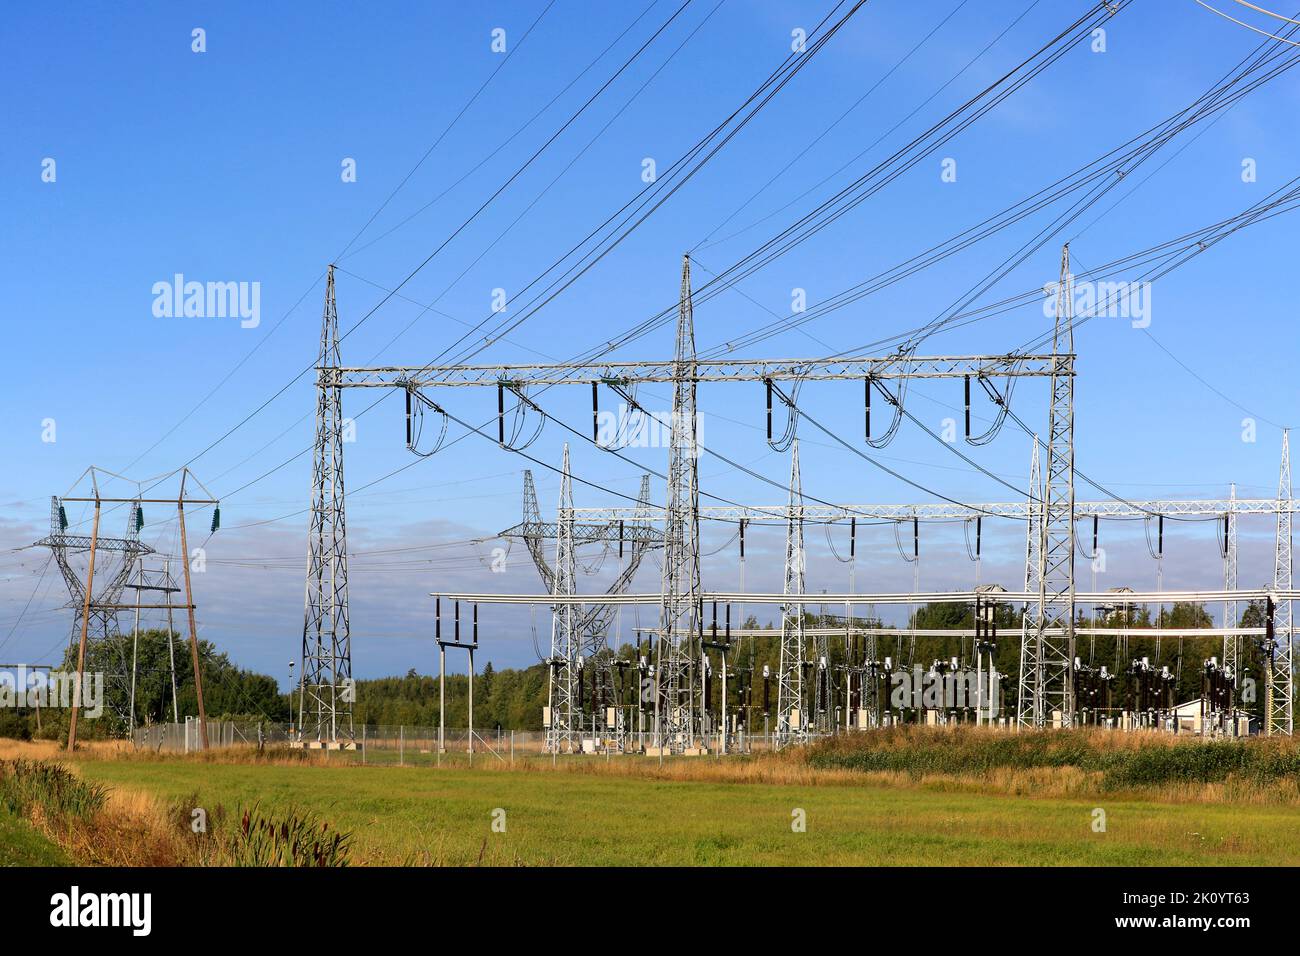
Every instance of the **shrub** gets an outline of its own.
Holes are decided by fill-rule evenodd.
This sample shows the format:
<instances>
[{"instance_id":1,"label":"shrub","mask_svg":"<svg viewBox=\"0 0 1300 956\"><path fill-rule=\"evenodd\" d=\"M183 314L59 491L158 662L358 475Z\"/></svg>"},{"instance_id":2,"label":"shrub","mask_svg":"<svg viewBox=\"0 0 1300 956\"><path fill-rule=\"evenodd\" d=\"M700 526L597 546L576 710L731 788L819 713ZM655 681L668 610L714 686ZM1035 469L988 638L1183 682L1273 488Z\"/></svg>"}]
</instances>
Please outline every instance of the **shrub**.
<instances>
[{"instance_id":1,"label":"shrub","mask_svg":"<svg viewBox=\"0 0 1300 956\"><path fill-rule=\"evenodd\" d=\"M228 864L235 866L339 867L347 865L352 835L337 831L329 832L329 823L320 821L313 813L291 808L278 815L261 811L259 804L243 810L237 829L227 844Z\"/></svg>"},{"instance_id":2,"label":"shrub","mask_svg":"<svg viewBox=\"0 0 1300 956\"><path fill-rule=\"evenodd\" d=\"M37 807L50 819L72 818L86 820L103 810L108 790L100 785L87 783L61 765L42 761L17 759L0 761L0 799L11 813L25 816Z\"/></svg>"}]
</instances>

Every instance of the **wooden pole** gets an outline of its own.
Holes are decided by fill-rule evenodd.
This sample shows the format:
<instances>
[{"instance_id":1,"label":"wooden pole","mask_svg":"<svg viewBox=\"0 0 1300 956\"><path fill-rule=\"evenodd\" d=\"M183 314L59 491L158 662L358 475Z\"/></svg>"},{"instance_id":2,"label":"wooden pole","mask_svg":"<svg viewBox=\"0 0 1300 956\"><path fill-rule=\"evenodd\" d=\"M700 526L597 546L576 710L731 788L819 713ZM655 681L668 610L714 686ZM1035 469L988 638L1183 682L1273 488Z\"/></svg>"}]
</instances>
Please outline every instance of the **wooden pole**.
<instances>
[{"instance_id":1,"label":"wooden pole","mask_svg":"<svg viewBox=\"0 0 1300 956\"><path fill-rule=\"evenodd\" d=\"M143 557L139 557L138 562L135 615L133 639L132 666L128 720L129 729L134 743L135 716L135 705L138 663L138 641L140 622L140 607L143 590Z\"/></svg>"},{"instance_id":2,"label":"wooden pole","mask_svg":"<svg viewBox=\"0 0 1300 956\"><path fill-rule=\"evenodd\" d=\"M177 498L181 550L183 563L192 663L197 701L200 732L200 749L208 750L208 739L205 708L200 668L200 662L192 588L190 558L187 541L183 502L183 498Z\"/></svg>"},{"instance_id":3,"label":"wooden pole","mask_svg":"<svg viewBox=\"0 0 1300 956\"><path fill-rule=\"evenodd\" d=\"M169 660L171 683L173 694L173 722L179 724L177 685L174 654L174 625L172 607L171 591L168 591L167 619ZM173 580L170 576L170 568L169 561L164 561L164 574L165 586L169 588L174 587Z\"/></svg>"},{"instance_id":4,"label":"wooden pole","mask_svg":"<svg viewBox=\"0 0 1300 956\"><path fill-rule=\"evenodd\" d=\"M83 678L90 609L93 597L93 585L98 532L101 509L100 501L96 498L88 563L88 571L83 608L82 626L78 650L77 668L74 677L72 712L70 716L68 747L69 752L75 751L79 711L81 706Z\"/></svg>"}]
</instances>

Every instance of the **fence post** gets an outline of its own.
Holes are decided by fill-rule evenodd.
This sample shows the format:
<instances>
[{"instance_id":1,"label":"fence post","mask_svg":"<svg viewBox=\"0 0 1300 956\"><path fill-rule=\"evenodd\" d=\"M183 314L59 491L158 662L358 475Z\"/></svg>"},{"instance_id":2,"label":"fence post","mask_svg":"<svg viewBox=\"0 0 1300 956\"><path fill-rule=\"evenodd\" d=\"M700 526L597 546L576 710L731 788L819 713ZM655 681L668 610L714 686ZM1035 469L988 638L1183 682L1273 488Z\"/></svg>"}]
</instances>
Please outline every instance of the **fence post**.
<instances>
[{"instance_id":1,"label":"fence post","mask_svg":"<svg viewBox=\"0 0 1300 956\"><path fill-rule=\"evenodd\" d=\"M404 759L404 725L399 725L399 766L403 765Z\"/></svg>"},{"instance_id":2,"label":"fence post","mask_svg":"<svg viewBox=\"0 0 1300 956\"><path fill-rule=\"evenodd\" d=\"M362 753L362 762L364 766L366 763L366 754L367 732L367 726L363 723Z\"/></svg>"},{"instance_id":3,"label":"fence post","mask_svg":"<svg viewBox=\"0 0 1300 956\"><path fill-rule=\"evenodd\" d=\"M510 737L510 762L513 767L515 760L514 750L515 740L515 731L512 729Z\"/></svg>"}]
</instances>

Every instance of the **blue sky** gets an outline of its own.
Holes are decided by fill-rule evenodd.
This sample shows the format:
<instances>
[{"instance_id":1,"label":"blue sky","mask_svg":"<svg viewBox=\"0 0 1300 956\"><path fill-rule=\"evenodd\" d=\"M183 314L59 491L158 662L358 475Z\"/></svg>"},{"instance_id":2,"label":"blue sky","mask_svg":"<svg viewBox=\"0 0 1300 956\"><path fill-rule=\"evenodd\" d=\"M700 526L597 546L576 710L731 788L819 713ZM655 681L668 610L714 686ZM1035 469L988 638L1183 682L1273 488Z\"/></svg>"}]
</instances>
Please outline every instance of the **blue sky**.
<instances>
[{"instance_id":1,"label":"blue sky","mask_svg":"<svg viewBox=\"0 0 1300 956\"><path fill-rule=\"evenodd\" d=\"M299 650L310 455L313 376L285 385L316 358L325 264L337 261L340 322L347 329L426 259L681 3L530 3L383 3L360 15L352 4L92 4L14 8L0 43L2 109L0 269L8 356L0 450L0 660L48 661L71 625L58 578L38 550L13 551L45 533L49 495L64 492L90 463L143 479L187 464L222 500L223 529L206 544L211 562L196 582L202 632L243 664L281 676ZM682 252L694 249L697 282L735 261L1011 68L1090 6L1082 2L870 1L804 70L679 193L579 282L479 358L491 362L559 361L602 342L675 300ZM1103 53L1082 44L955 139L829 228L694 313L701 350L789 313L796 287L814 303L928 247L1052 182L1186 105L1256 46L1260 38L1193 3L1144 0L1111 21ZM1289 224L1285 215L1236 235L1153 286L1149 329L1113 317L1078 331L1078 467L1127 498L1275 494L1281 425L1297 420ZM346 364L423 364L490 313L493 289L517 290L639 190L646 157L663 169L737 107L788 52L794 28L812 29L832 3L697 0L492 204L401 289L403 297L390 300L342 345ZM518 522L522 459L473 436L349 498L352 581L354 660L359 677L432 667L430 589L539 590L538 578L517 546L503 575L487 571L495 541L462 544ZM1218 118L1185 132L1067 232L1079 264L1101 264L1241 211L1296 175L1296 73L1286 72ZM817 356L874 341L934 318L1050 218L1045 213L879 294L746 350L744 357ZM700 388L703 442L783 485L789 456L766 448L760 385ZM967 502L1018 497L909 423L875 458L927 487ZM803 489L827 501L913 501L926 497L803 426ZM179 273L192 280L260 283L260 321L154 316L152 286ZM405 450L399 397L358 418L346 474L354 490L414 460ZM928 340L924 353L1008 352L1042 332L1048 322L1038 303ZM1219 584L1214 526L1167 526L1166 587ZM961 585L973 579L958 526L924 531L922 590ZM889 529L873 529L859 545L858 588L888 590L912 586ZM800 404L861 448L859 385L808 385ZM1102 528L1113 546L1106 585L1155 586L1139 522ZM483 616L489 658L502 665L535 661L528 615L494 609ZM1010 427L991 446L963 450L1015 488L1027 487L1029 439ZM611 490L635 493L638 470L574 438L574 472ZM783 492L706 457L701 487L737 501L779 503ZM982 579L1015 585L1024 551L1021 528L988 528ZM935 430L960 411L960 383L929 383L911 389L908 409ZM1055 279L1060 245L1053 241L982 299L987 303ZM755 534L746 586L778 588L782 542L777 531ZM1241 585L1269 574L1271 528L1242 523ZM844 588L847 577L818 530L810 533L810 588ZM548 393L546 409L584 431L590 422L587 390ZM441 395L459 418L486 422L496 399L489 390ZM1015 410L1035 428L1046 428L1044 383L1017 389ZM727 547L705 561L706 586L734 586L738 565ZM661 329L619 353L629 359L670 355L672 329ZM528 452L557 466L566 433L550 425ZM171 548L175 524L147 514L146 541ZM545 513L554 509L557 477L534 467ZM662 471L665 453L649 448L631 456ZM619 503L579 484L578 504ZM617 560L612 558L582 586L599 591ZM669 407L663 387L641 392L649 407ZM378 396L347 392L349 415ZM496 28L505 30L508 59L490 49ZM709 529L706 548L721 547L730 531ZM191 51L193 29L206 30L206 52ZM942 181L941 160L956 160L956 181ZM1257 441L1242 441L1245 417L1256 419ZM41 441L45 419L55 420L57 441ZM355 160L356 182L342 181L344 161ZM636 588L658 586L649 564ZM209 448L283 387L280 396Z\"/></svg>"}]
</instances>

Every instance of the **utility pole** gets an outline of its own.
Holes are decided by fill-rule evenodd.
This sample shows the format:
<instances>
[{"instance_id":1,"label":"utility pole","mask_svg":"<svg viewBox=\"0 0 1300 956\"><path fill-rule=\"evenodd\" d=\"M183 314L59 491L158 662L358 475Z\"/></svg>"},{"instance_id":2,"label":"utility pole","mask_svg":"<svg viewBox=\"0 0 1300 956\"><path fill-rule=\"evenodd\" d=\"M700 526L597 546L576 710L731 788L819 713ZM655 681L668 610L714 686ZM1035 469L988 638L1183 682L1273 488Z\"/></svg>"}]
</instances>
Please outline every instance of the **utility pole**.
<instances>
[{"instance_id":1,"label":"utility pole","mask_svg":"<svg viewBox=\"0 0 1300 956\"><path fill-rule=\"evenodd\" d=\"M85 655L89 624L90 611L93 595L95 562L101 511L101 502L96 493L88 562L88 569L83 609L81 634L78 648L77 667L74 677L73 700L69 726L68 751L72 752L76 750L78 719L82 700L82 688L84 680Z\"/></svg>"},{"instance_id":2,"label":"utility pole","mask_svg":"<svg viewBox=\"0 0 1300 956\"><path fill-rule=\"evenodd\" d=\"M136 584L136 599L132 604L119 601L139 557L154 551L138 541L139 530L143 523L141 508L143 504L173 504L177 506L182 554L186 570L186 605L189 615L200 719L204 717L201 679L198 669L196 629L184 511L184 504L214 506L212 532L219 528L219 499L186 496L187 481L193 481L206 493L201 483L185 466L171 474L181 476L176 497L107 497L100 494L97 467L91 466L77 483L89 476L91 495L53 499L51 535L36 544L51 548L71 593L77 596L81 604L80 640L78 650L78 679L74 692L74 706L69 728L69 747L75 749L82 675L90 631L90 618L94 615L99 639L120 641L124 638L116 624L118 613L123 610L167 610L170 628L172 609L178 607L170 595L176 590L169 582L163 586ZM131 507L127 539L104 539L99 536L100 518L103 504L125 504ZM63 503L93 503L94 520L91 537L68 534ZM123 553L121 565L97 597L94 583L98 553L103 550ZM68 550L88 550L90 555L84 588L67 558ZM125 657L119 646L118 653L122 660L122 692L134 698L129 683L134 677L125 673ZM143 604L144 591L166 593L165 603ZM122 713L122 720L131 725L132 713Z\"/></svg>"},{"instance_id":3,"label":"utility pole","mask_svg":"<svg viewBox=\"0 0 1300 956\"><path fill-rule=\"evenodd\" d=\"M192 595L191 562L187 543L184 507L184 478L182 478L181 490L177 502L181 555L184 565L185 590L189 629L189 636L198 712L201 748L206 751L209 746L199 652L194 604Z\"/></svg>"},{"instance_id":4,"label":"utility pole","mask_svg":"<svg viewBox=\"0 0 1300 956\"><path fill-rule=\"evenodd\" d=\"M170 574L170 560L164 560L164 586L169 597L167 611L168 643L170 675L173 694L172 698L174 723L179 724L178 699L174 650L174 629L173 612L170 595L176 591L173 580ZM183 556L184 560L188 561L188 556Z\"/></svg>"}]
</instances>

